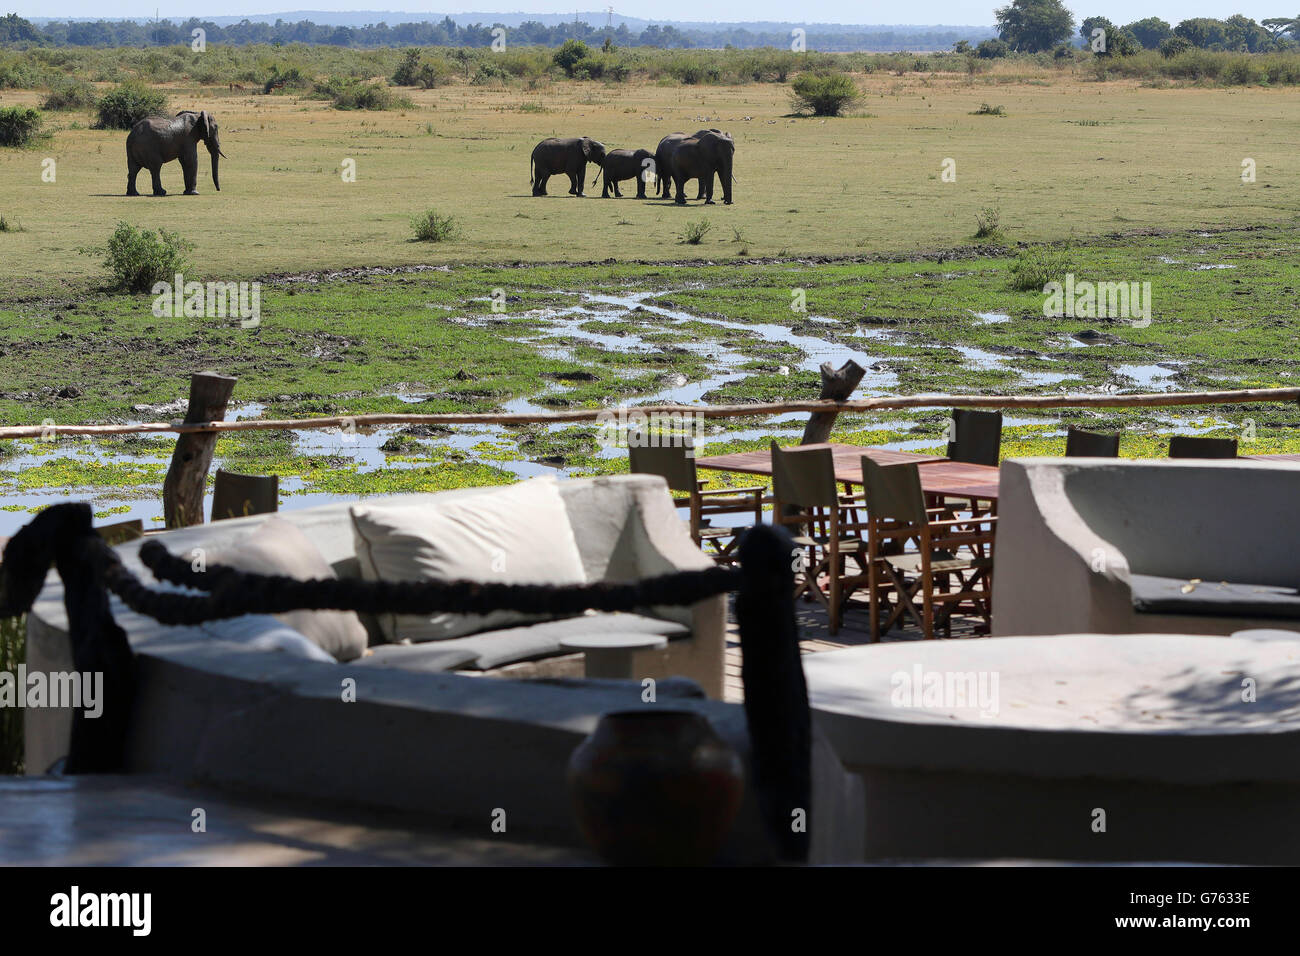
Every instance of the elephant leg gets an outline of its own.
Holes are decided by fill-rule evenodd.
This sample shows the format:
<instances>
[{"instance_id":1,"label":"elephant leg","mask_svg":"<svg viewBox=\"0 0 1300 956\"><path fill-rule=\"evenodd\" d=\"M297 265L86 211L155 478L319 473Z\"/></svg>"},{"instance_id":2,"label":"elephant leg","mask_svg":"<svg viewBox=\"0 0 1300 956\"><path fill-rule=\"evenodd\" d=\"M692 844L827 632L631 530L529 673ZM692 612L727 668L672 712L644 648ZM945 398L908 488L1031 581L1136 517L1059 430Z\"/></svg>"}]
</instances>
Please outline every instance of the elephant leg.
<instances>
[{"instance_id":1,"label":"elephant leg","mask_svg":"<svg viewBox=\"0 0 1300 956\"><path fill-rule=\"evenodd\" d=\"M706 198L706 178L702 176L699 180L699 187L696 199L698 200ZM711 199L712 176L707 177L707 198Z\"/></svg>"},{"instance_id":2,"label":"elephant leg","mask_svg":"<svg viewBox=\"0 0 1300 956\"><path fill-rule=\"evenodd\" d=\"M646 199L646 191L644 175L642 174L637 176L637 186L636 199Z\"/></svg>"},{"instance_id":3,"label":"elephant leg","mask_svg":"<svg viewBox=\"0 0 1300 956\"><path fill-rule=\"evenodd\" d=\"M684 189L685 185L685 177L678 175L674 175L674 183L676 195L675 200L676 204L682 205L686 204L685 193Z\"/></svg>"},{"instance_id":4,"label":"elephant leg","mask_svg":"<svg viewBox=\"0 0 1300 956\"><path fill-rule=\"evenodd\" d=\"M150 172L152 180L153 196L163 196L167 195L167 191L163 188L160 175L161 169L161 164L150 167Z\"/></svg>"},{"instance_id":5,"label":"elephant leg","mask_svg":"<svg viewBox=\"0 0 1300 956\"><path fill-rule=\"evenodd\" d=\"M715 204L713 198L713 178L710 176L706 183L702 180L702 187L701 192L705 199L705 205L710 205Z\"/></svg>"},{"instance_id":6,"label":"elephant leg","mask_svg":"<svg viewBox=\"0 0 1300 956\"><path fill-rule=\"evenodd\" d=\"M183 175L185 187L184 192L185 195L197 195L197 161L193 163L182 165Z\"/></svg>"},{"instance_id":7,"label":"elephant leg","mask_svg":"<svg viewBox=\"0 0 1300 956\"><path fill-rule=\"evenodd\" d=\"M141 166L133 161L129 160L128 165L128 175L127 196L139 196L136 185L136 182Z\"/></svg>"},{"instance_id":8,"label":"elephant leg","mask_svg":"<svg viewBox=\"0 0 1300 956\"><path fill-rule=\"evenodd\" d=\"M613 189L615 198L622 198L621 192L619 188L618 180L614 180L613 185Z\"/></svg>"},{"instance_id":9,"label":"elephant leg","mask_svg":"<svg viewBox=\"0 0 1300 956\"><path fill-rule=\"evenodd\" d=\"M546 183L550 176L539 173L534 185L533 196L546 196Z\"/></svg>"}]
</instances>

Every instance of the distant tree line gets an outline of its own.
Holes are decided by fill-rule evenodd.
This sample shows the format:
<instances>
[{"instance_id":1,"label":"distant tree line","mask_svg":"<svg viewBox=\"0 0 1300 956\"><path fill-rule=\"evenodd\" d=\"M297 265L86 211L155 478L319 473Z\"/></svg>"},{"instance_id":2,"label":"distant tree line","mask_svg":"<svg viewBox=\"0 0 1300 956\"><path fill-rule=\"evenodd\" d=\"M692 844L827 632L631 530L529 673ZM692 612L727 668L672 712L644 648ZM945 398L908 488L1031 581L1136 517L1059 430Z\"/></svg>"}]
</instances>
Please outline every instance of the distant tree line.
<instances>
[{"instance_id":1,"label":"distant tree line","mask_svg":"<svg viewBox=\"0 0 1300 956\"><path fill-rule=\"evenodd\" d=\"M448 16L439 22L380 23L359 27L316 24L310 21L264 23L246 20L225 26L193 18L178 23L170 20L140 22L134 21L51 22L39 27L12 14L0 20L0 43L39 46L125 47L189 45L194 28L204 29L207 43L232 45L301 43L359 48L427 46L486 47L492 43L494 24L459 25ZM790 48L791 32L734 28L683 31L670 25L650 25L636 33L624 23L613 29L584 22L568 22L550 26L530 20L516 27L504 28L506 44L557 47L572 38L602 46L607 37L614 46L666 48ZM994 30L934 29L930 30L806 34L807 49L827 51L941 50L960 40L974 41L993 35Z\"/></svg>"},{"instance_id":2,"label":"distant tree line","mask_svg":"<svg viewBox=\"0 0 1300 956\"><path fill-rule=\"evenodd\" d=\"M1218 52L1267 52L1296 49L1300 36L1300 17L1265 18L1262 23L1238 14L1223 20L1201 17L1184 20L1173 26L1158 17L1148 17L1120 27L1101 16L1085 17L1079 29L1080 44L1103 56L1125 56L1147 49L1158 50L1167 57L1195 48ZM972 51L983 57L999 57L1014 52L1036 53L1062 47L1074 33L1074 17L1061 0L1013 0L1010 5L995 11L999 32L998 38L982 42Z\"/></svg>"}]
</instances>

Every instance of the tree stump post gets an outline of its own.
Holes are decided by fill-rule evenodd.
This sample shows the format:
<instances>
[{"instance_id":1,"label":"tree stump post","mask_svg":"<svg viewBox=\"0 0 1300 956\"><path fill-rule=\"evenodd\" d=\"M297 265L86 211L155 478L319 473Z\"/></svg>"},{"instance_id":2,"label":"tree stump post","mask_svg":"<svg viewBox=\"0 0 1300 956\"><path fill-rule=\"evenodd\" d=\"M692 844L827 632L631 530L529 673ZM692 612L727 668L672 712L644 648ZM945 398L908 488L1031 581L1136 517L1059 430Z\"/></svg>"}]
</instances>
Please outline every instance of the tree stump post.
<instances>
[{"instance_id":1,"label":"tree stump post","mask_svg":"<svg viewBox=\"0 0 1300 956\"><path fill-rule=\"evenodd\" d=\"M179 435L163 488L163 503L165 527L171 529L204 523L204 501L207 475L210 467L217 438L216 432L194 432ZM237 379L212 372L203 372L192 375L187 413L183 421L187 424L201 424L223 420Z\"/></svg>"},{"instance_id":2,"label":"tree stump post","mask_svg":"<svg viewBox=\"0 0 1300 956\"><path fill-rule=\"evenodd\" d=\"M865 375L865 369L850 359L836 371L828 361L819 366L822 384L819 399L839 401L848 400ZM800 443L802 445L821 443L828 441L834 425L838 417L838 409L824 412L815 412L811 414Z\"/></svg>"}]
</instances>

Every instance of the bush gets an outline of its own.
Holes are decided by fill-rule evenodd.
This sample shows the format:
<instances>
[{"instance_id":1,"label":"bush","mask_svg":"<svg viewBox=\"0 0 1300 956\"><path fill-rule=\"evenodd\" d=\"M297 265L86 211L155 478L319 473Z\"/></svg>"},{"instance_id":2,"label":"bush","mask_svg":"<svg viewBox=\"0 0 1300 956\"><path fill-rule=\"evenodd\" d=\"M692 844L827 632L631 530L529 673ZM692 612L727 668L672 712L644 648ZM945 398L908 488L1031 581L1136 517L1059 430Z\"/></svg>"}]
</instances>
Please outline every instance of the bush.
<instances>
[{"instance_id":1,"label":"bush","mask_svg":"<svg viewBox=\"0 0 1300 956\"><path fill-rule=\"evenodd\" d=\"M316 84L315 95L320 98L331 99L335 108L342 110L386 110L403 107L409 105L408 101L397 99L388 87L377 83L365 83L357 78L331 77L324 83Z\"/></svg>"},{"instance_id":2,"label":"bush","mask_svg":"<svg viewBox=\"0 0 1300 956\"><path fill-rule=\"evenodd\" d=\"M976 110L969 115L983 115L1006 116L1005 107L1001 105L993 106L985 102Z\"/></svg>"},{"instance_id":3,"label":"bush","mask_svg":"<svg viewBox=\"0 0 1300 956\"><path fill-rule=\"evenodd\" d=\"M17 707L0 707L0 774L20 774L24 772L23 757L24 753L22 709ZM0 672L17 673L17 667L25 661L25 619L21 617L0 619Z\"/></svg>"},{"instance_id":4,"label":"bush","mask_svg":"<svg viewBox=\"0 0 1300 956\"><path fill-rule=\"evenodd\" d=\"M104 247L84 248L79 251L100 256L110 277L110 287L115 290L136 293L149 292L156 283L161 281L172 282L176 273L184 272L186 264L185 253L193 247L178 235L160 228L156 233L119 222L116 229Z\"/></svg>"},{"instance_id":5,"label":"bush","mask_svg":"<svg viewBox=\"0 0 1300 956\"><path fill-rule=\"evenodd\" d=\"M391 82L398 86L416 86L416 80L420 67L421 51L417 48L409 48L403 51L403 58L397 69L391 77Z\"/></svg>"},{"instance_id":6,"label":"bush","mask_svg":"<svg viewBox=\"0 0 1300 956\"><path fill-rule=\"evenodd\" d=\"M41 114L35 109L19 107L0 107L0 146L20 147L28 145L38 136L42 122Z\"/></svg>"},{"instance_id":7,"label":"bush","mask_svg":"<svg viewBox=\"0 0 1300 956\"><path fill-rule=\"evenodd\" d=\"M487 85L497 83L503 83L511 78L507 71L492 63L481 63L471 79L471 85Z\"/></svg>"},{"instance_id":8,"label":"bush","mask_svg":"<svg viewBox=\"0 0 1300 956\"><path fill-rule=\"evenodd\" d=\"M711 230L712 226L706 218L697 222L688 223L685 227L681 242L698 246Z\"/></svg>"},{"instance_id":9,"label":"bush","mask_svg":"<svg viewBox=\"0 0 1300 956\"><path fill-rule=\"evenodd\" d=\"M990 59L1007 57L1011 52L1010 44L1000 39L991 39L981 42L976 49L976 55L981 58Z\"/></svg>"},{"instance_id":10,"label":"bush","mask_svg":"<svg viewBox=\"0 0 1300 956\"><path fill-rule=\"evenodd\" d=\"M452 240L459 237L460 233L459 225L451 215L442 216L432 209L412 218L411 223L417 241L439 242Z\"/></svg>"},{"instance_id":11,"label":"bush","mask_svg":"<svg viewBox=\"0 0 1300 956\"><path fill-rule=\"evenodd\" d=\"M987 207L976 214L977 229L975 233L975 239L997 239L1000 235L1000 210L996 207Z\"/></svg>"},{"instance_id":12,"label":"bush","mask_svg":"<svg viewBox=\"0 0 1300 956\"><path fill-rule=\"evenodd\" d=\"M1161 41L1158 48L1161 55L1166 59L1170 59L1191 50L1193 45L1187 40L1179 36L1173 36Z\"/></svg>"},{"instance_id":13,"label":"bush","mask_svg":"<svg viewBox=\"0 0 1300 956\"><path fill-rule=\"evenodd\" d=\"M1019 291L1042 291L1045 285L1052 281L1060 281L1069 267L1069 257L1065 251L1043 246L1025 248L1021 251L1011 266L1012 287Z\"/></svg>"},{"instance_id":14,"label":"bush","mask_svg":"<svg viewBox=\"0 0 1300 956\"><path fill-rule=\"evenodd\" d=\"M53 110L89 109L95 107L96 97L94 88L82 79L66 78L52 86L42 105L42 109Z\"/></svg>"},{"instance_id":15,"label":"bush","mask_svg":"<svg viewBox=\"0 0 1300 956\"><path fill-rule=\"evenodd\" d=\"M583 42L576 39L569 39L556 50L552 57L553 63L561 68L567 76L574 76L575 71L579 64L590 57L592 50Z\"/></svg>"},{"instance_id":16,"label":"bush","mask_svg":"<svg viewBox=\"0 0 1300 956\"><path fill-rule=\"evenodd\" d=\"M15 232L21 232L26 230L18 222L7 219L4 214L0 214L0 233Z\"/></svg>"},{"instance_id":17,"label":"bush","mask_svg":"<svg viewBox=\"0 0 1300 956\"><path fill-rule=\"evenodd\" d=\"M263 94L269 94L278 89L286 88L301 89L306 88L309 84L307 79L297 67L292 67L282 73L277 66L273 66L270 77L266 80L263 86Z\"/></svg>"},{"instance_id":18,"label":"bush","mask_svg":"<svg viewBox=\"0 0 1300 956\"><path fill-rule=\"evenodd\" d=\"M167 96L161 91L151 89L137 82L129 81L104 94L96 105L98 119L94 128L129 130L140 120L152 115L166 115L169 108Z\"/></svg>"},{"instance_id":19,"label":"bush","mask_svg":"<svg viewBox=\"0 0 1300 956\"><path fill-rule=\"evenodd\" d=\"M851 76L843 73L824 71L800 74L791 84L791 95L796 111L805 112L811 110L815 116L836 116L858 99L858 90Z\"/></svg>"}]
</instances>

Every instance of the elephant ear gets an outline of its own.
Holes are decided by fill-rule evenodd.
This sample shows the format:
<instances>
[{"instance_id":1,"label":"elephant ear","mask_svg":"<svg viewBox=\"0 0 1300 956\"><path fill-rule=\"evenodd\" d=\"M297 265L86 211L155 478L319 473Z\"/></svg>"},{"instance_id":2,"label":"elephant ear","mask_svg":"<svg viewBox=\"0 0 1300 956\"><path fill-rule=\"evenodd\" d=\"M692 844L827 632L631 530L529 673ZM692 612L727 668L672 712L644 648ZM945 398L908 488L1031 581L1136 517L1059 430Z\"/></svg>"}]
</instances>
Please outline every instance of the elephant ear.
<instances>
[{"instance_id":1,"label":"elephant ear","mask_svg":"<svg viewBox=\"0 0 1300 956\"><path fill-rule=\"evenodd\" d=\"M592 139L583 136L580 141L581 143L582 150L586 159L591 160L593 159L593 154Z\"/></svg>"},{"instance_id":2,"label":"elephant ear","mask_svg":"<svg viewBox=\"0 0 1300 956\"><path fill-rule=\"evenodd\" d=\"M193 131L197 139L201 140L205 140L209 137L211 125L211 116L206 110L200 111L193 127Z\"/></svg>"}]
</instances>

